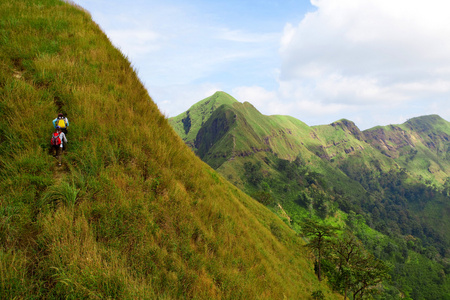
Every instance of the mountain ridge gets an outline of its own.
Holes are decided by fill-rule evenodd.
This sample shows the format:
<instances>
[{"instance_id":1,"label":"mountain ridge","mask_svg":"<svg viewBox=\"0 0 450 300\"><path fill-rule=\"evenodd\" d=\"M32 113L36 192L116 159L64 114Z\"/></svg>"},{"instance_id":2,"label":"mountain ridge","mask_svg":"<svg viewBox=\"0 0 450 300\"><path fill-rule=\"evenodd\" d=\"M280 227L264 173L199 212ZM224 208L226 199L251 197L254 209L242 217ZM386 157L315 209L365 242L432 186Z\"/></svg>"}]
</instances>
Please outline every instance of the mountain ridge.
<instances>
[{"instance_id":1,"label":"mountain ridge","mask_svg":"<svg viewBox=\"0 0 450 300\"><path fill-rule=\"evenodd\" d=\"M252 142L252 144L242 148L230 146L231 141L236 144L236 134L231 138L227 138L228 142L227 146L221 145L221 149L235 149L235 154L228 152L225 156L229 158L235 155L245 155L262 150L275 153L282 158L294 160L297 155L295 148L301 149L307 147L314 155L331 160L337 155L353 153L372 147L389 158L398 159L400 150L404 152L408 146L412 152L418 145L420 150L428 153L431 149L436 148L443 155L447 155L448 145L444 144L449 141L450 123L437 115L422 116L411 119L402 124L396 125L379 126L361 131L353 121L342 119L326 125L309 126L299 120L289 116L265 116L259 113L253 105L239 102L234 99L233 104L234 109L238 108L246 122L243 126L248 128L248 136L241 138ZM436 176L428 176L429 178L441 183L445 180L445 176L450 167L449 163L439 165L440 170ZM182 136L183 140L194 149L202 146L198 140L193 148L191 142L199 131L203 133L206 129L191 130L189 140ZM440 132L441 136L425 134L431 128L430 121L437 123L444 131ZM203 149L199 156L203 158L209 154L203 150L208 149L214 144L202 138L202 142L210 143ZM177 128L180 116L168 119L176 131L180 132ZM330 127L341 129L344 135L330 136L333 132ZM408 168L408 164L401 161L395 161L399 166ZM210 114L202 118L202 124L208 121ZM202 105L201 101L189 109L197 108ZM438 161L436 155L432 153L433 161ZM217 123L221 118L215 118ZM209 159L203 159L208 163ZM331 151L335 149L340 151Z\"/></svg>"},{"instance_id":2,"label":"mountain ridge","mask_svg":"<svg viewBox=\"0 0 450 300\"><path fill-rule=\"evenodd\" d=\"M450 293L449 267L450 219L445 212L450 211L449 193L450 189L450 123L437 115L416 117L397 125L378 126L362 131L350 120L342 119L327 125L308 126L301 121L289 116L264 116L252 104L236 102L231 106L224 105L217 109L198 131L203 136L192 149L198 156L236 186L267 206L295 229L300 231L299 225L304 218L312 217L333 223L344 224L360 238L373 254L391 264L395 270L410 270L402 273L391 272L394 284L384 286L386 299L399 299L391 295L397 294L417 299L435 299L445 297ZM222 124L227 117L234 126L221 126L220 135L215 135L212 124ZM430 271L426 281L418 275L424 267ZM380 244L371 240L376 235ZM169 119L170 124L174 126L175 119Z\"/></svg>"}]
</instances>

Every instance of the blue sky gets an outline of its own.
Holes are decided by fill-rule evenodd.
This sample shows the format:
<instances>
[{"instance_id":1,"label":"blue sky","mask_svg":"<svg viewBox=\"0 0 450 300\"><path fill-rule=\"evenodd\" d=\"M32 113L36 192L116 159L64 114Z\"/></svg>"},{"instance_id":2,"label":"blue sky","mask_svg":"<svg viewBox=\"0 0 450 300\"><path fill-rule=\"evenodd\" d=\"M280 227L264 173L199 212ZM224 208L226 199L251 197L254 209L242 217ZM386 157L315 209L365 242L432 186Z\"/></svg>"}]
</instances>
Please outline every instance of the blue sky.
<instances>
[{"instance_id":1,"label":"blue sky","mask_svg":"<svg viewBox=\"0 0 450 300\"><path fill-rule=\"evenodd\" d=\"M280 114L293 116L310 125L328 124L342 118L351 119L363 130L374 126L401 123L412 117L428 114L438 114L450 121L450 4L443 0L429 0L426 6L419 0L324 0L244 1L168 0L162 1L146 0L75 0L74 2L88 10L116 47L128 56L153 99L165 115L171 117L185 111L193 104L220 90L227 92L241 102L248 101L265 115Z\"/></svg>"}]
</instances>

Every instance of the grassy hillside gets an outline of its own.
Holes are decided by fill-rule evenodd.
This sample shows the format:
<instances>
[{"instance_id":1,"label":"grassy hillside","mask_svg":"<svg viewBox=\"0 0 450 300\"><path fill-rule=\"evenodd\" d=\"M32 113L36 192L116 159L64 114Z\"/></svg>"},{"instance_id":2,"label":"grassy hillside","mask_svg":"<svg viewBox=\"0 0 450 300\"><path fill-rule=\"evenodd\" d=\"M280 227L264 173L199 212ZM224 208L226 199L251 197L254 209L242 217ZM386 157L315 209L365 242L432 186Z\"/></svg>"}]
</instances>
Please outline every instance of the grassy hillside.
<instances>
[{"instance_id":1,"label":"grassy hillside","mask_svg":"<svg viewBox=\"0 0 450 300\"><path fill-rule=\"evenodd\" d=\"M264 157L267 153L275 153L280 157L293 160L300 152L307 153L307 149L303 143L305 139L313 140L314 132L309 126L294 118L287 116L264 116L252 105L248 102L240 103L233 99L232 103L223 103L214 110L205 105L205 99L190 108L188 112L197 111L197 119L191 117L191 122L202 125L190 129L190 139L186 139L182 131L182 117L185 113L170 119L170 123L185 141L197 154L203 160L216 169L230 167L230 171L242 168L241 160L234 158L244 158L255 155L260 158ZM234 177L232 182L239 185L239 177ZM313 142L314 146L320 142ZM221 174L232 175L225 172ZM207 110L206 114L200 113ZM311 159L315 160L311 153Z\"/></svg>"},{"instance_id":2,"label":"grassy hillside","mask_svg":"<svg viewBox=\"0 0 450 300\"><path fill-rule=\"evenodd\" d=\"M127 60L109 41L87 13L78 8L58 0L12 0L0 2L0 269L0 299L93 299L106 298L129 299L173 299L177 298L216 299L309 299L313 291L323 289L328 300L338 298L316 280L311 263L305 257L303 243L295 233L265 207L235 188L194 155L171 128L150 98ZM49 141L52 130L51 120L61 111L70 119L68 151L64 154L62 167L57 167L55 159L48 153Z\"/></svg>"},{"instance_id":3,"label":"grassy hillside","mask_svg":"<svg viewBox=\"0 0 450 300\"><path fill-rule=\"evenodd\" d=\"M202 119L203 125L198 129L194 142L197 155L242 190L270 208L295 229L300 230L299 224L305 217L312 217L347 226L361 239L374 255L392 265L393 283L387 285L382 299L397 299L410 296L414 299L439 299L450 296L450 251L449 209L450 181L448 173L450 166L450 123L437 116L425 116L412 119L403 124L378 127L361 132L353 122L343 119L328 125L310 127L300 121L288 116L264 116L249 103L236 102L231 105L222 105ZM427 284L419 276L421 269L427 269ZM374 231L380 243L373 243Z\"/></svg>"},{"instance_id":4,"label":"grassy hillside","mask_svg":"<svg viewBox=\"0 0 450 300\"><path fill-rule=\"evenodd\" d=\"M169 120L171 125L176 129L183 141L192 147L194 146L194 141L198 131L201 127L210 117L215 110L222 105L231 105L237 101L225 92L216 92L215 94L198 102L185 112Z\"/></svg>"},{"instance_id":5,"label":"grassy hillside","mask_svg":"<svg viewBox=\"0 0 450 300\"><path fill-rule=\"evenodd\" d=\"M419 181L441 186L449 176L450 164L450 123L436 115L414 118L400 125L379 126L362 132L350 120L340 120L331 124L311 127L296 119L288 116L266 116L261 114L249 103L240 103L227 94L218 92L212 96L194 105L186 112L170 119L170 123L188 145L206 162L215 168L220 168L227 160L231 165L235 156L250 156L259 152L271 152L284 159L293 160L300 154L314 165L320 160L334 161L337 166L344 161L362 154L367 162L377 161L377 166L385 171L395 168L403 168ZM187 119L189 115L189 123L197 125L189 127L189 139L185 133L183 127ZM209 99L223 99L213 101Z\"/></svg>"},{"instance_id":6,"label":"grassy hillside","mask_svg":"<svg viewBox=\"0 0 450 300\"><path fill-rule=\"evenodd\" d=\"M393 125L366 130L364 133L368 142L384 154L394 159L399 165L407 170L413 175L427 182L440 186L449 177L450 167L450 123L436 115L431 115L411 119L400 125Z\"/></svg>"}]
</instances>

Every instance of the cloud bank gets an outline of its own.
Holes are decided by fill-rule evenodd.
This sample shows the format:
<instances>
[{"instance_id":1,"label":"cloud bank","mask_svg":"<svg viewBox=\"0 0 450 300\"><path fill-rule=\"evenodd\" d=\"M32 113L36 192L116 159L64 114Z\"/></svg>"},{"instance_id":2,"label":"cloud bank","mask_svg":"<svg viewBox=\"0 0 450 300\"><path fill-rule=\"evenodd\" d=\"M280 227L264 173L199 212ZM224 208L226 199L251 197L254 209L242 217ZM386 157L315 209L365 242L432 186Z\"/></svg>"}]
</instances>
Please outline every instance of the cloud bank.
<instances>
[{"instance_id":1,"label":"cloud bank","mask_svg":"<svg viewBox=\"0 0 450 300\"><path fill-rule=\"evenodd\" d=\"M360 127L366 128L374 125L405 121L409 117L438 112L445 118L449 118L450 71L450 5L447 1L433 0L426 3L417 1L359 0L314 0L310 2L318 9L307 14L299 24L286 24L280 44L281 64L279 78L278 100L285 108L285 113L292 114L308 123L319 124L327 117L331 123L333 117L338 118L347 117L358 123Z\"/></svg>"}]
</instances>

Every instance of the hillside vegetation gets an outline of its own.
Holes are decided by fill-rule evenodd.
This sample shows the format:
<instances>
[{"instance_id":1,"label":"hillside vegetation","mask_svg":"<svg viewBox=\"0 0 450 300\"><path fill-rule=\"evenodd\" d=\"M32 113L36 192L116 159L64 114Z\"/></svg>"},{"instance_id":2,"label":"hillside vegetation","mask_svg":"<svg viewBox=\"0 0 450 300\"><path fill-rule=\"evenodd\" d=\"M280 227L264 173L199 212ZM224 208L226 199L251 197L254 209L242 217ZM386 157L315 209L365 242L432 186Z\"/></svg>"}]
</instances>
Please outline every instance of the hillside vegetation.
<instances>
[{"instance_id":1,"label":"hillside vegetation","mask_svg":"<svg viewBox=\"0 0 450 300\"><path fill-rule=\"evenodd\" d=\"M0 299L167 299L184 298L207 299L309 299L313 291L322 290L328 299L340 298L318 282L314 274L312 263L306 258L302 240L271 211L230 184L194 155L173 130L148 95L129 62L111 43L86 12L75 6L56 0L8 0L0 3ZM62 167L57 167L56 161L48 152L53 118L61 111L70 119L68 151L64 154Z\"/></svg>"},{"instance_id":2,"label":"hillside vegetation","mask_svg":"<svg viewBox=\"0 0 450 300\"><path fill-rule=\"evenodd\" d=\"M286 116L265 116L249 103L229 102L229 94L218 92L213 95L217 109L203 116L205 100L201 101L179 116L169 120L178 133L180 118L184 115L199 115L202 125L189 129L190 142L180 134L202 160L206 162L242 190L270 208L295 230L302 232L301 223L307 218L338 225L352 231L376 257L391 265L392 281L383 283L384 290L379 299L449 299L450 295L450 175L450 123L436 115L417 117L399 125L381 126L362 131L351 121L344 119L325 125L311 127L294 118Z\"/></svg>"}]
</instances>

